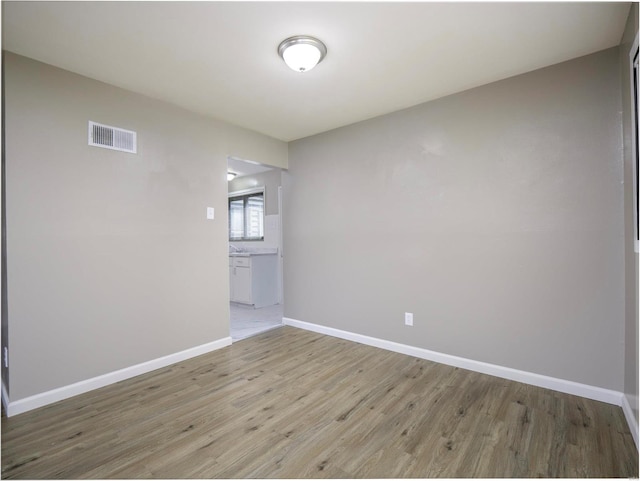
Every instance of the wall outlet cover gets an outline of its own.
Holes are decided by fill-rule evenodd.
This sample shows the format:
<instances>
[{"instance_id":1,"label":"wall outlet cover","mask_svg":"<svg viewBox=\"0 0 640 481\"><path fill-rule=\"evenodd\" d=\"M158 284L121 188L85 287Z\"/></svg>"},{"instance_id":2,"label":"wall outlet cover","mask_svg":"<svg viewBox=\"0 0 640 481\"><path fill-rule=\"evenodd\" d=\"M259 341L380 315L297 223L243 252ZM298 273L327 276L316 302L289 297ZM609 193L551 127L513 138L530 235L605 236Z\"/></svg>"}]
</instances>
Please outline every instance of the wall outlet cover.
<instances>
[{"instance_id":1,"label":"wall outlet cover","mask_svg":"<svg viewBox=\"0 0 640 481\"><path fill-rule=\"evenodd\" d=\"M413 326L413 313L405 313L405 325L409 326Z\"/></svg>"}]
</instances>

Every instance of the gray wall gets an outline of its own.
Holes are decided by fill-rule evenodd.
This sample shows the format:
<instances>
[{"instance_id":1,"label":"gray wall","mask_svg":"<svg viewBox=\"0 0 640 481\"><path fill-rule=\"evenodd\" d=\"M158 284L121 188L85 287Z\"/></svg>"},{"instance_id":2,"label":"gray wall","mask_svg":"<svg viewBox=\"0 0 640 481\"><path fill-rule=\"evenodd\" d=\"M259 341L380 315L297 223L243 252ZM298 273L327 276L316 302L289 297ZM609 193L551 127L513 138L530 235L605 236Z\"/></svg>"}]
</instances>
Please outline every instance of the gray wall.
<instances>
[{"instance_id":1,"label":"gray wall","mask_svg":"<svg viewBox=\"0 0 640 481\"><path fill-rule=\"evenodd\" d=\"M7 265L8 271L8 327L10 346L10 399L16 400L229 336L227 233L227 155L237 155L287 167L287 144L191 112L6 52L5 61ZM134 155L87 146L87 124L89 120L138 131L138 155ZM216 208L216 220L206 221L206 206Z\"/></svg>"},{"instance_id":2,"label":"gray wall","mask_svg":"<svg viewBox=\"0 0 640 481\"><path fill-rule=\"evenodd\" d=\"M289 145L289 174L284 176L285 317L296 319L508 367L621 391L624 383L624 277L620 81L619 50L615 48L294 142ZM414 312L414 327L403 326L404 311Z\"/></svg>"},{"instance_id":3,"label":"gray wall","mask_svg":"<svg viewBox=\"0 0 640 481\"><path fill-rule=\"evenodd\" d=\"M634 413L636 421L638 421L638 297L638 255L634 251L633 238L634 234L633 219L633 175L632 124L633 102L631 97L630 74L631 63L629 57L629 53L638 31L638 3L633 3L629 15L620 47L621 71L621 86L624 132L624 168L625 242L624 246L625 260L625 290L626 294L625 325L625 375L624 392Z\"/></svg>"}]
</instances>

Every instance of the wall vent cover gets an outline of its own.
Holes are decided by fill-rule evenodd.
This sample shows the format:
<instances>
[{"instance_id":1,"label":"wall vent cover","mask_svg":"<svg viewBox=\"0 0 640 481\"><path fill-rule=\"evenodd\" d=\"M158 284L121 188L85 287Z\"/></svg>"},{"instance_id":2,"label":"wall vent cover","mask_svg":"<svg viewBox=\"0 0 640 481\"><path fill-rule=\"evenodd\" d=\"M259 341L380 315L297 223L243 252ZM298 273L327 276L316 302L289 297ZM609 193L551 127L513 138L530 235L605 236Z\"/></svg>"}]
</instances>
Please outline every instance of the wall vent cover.
<instances>
[{"instance_id":1,"label":"wall vent cover","mask_svg":"<svg viewBox=\"0 0 640 481\"><path fill-rule=\"evenodd\" d=\"M131 131L90 121L89 120L88 133L88 142L90 146L94 146L132 153L137 153L137 137L136 132Z\"/></svg>"}]
</instances>

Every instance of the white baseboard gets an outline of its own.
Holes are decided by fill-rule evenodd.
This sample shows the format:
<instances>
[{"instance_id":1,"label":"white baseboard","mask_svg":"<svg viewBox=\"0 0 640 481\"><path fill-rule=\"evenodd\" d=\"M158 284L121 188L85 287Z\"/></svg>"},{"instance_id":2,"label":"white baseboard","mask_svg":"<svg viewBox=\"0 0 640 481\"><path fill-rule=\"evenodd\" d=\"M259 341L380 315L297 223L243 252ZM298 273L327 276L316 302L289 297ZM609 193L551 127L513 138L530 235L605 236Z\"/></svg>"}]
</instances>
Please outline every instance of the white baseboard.
<instances>
[{"instance_id":1,"label":"white baseboard","mask_svg":"<svg viewBox=\"0 0 640 481\"><path fill-rule=\"evenodd\" d=\"M624 413L632 435L637 448L640 450L640 447L638 443L638 432L639 428L638 423L638 419L636 419L632 409L631 404L628 399L627 395L623 395L622 402L622 408Z\"/></svg>"},{"instance_id":2,"label":"white baseboard","mask_svg":"<svg viewBox=\"0 0 640 481\"><path fill-rule=\"evenodd\" d=\"M79 382L14 401L10 401L3 383L2 390L2 396L7 416L12 416L99 388L158 369L231 345L232 341L231 337L226 337L221 339L165 356Z\"/></svg>"},{"instance_id":3,"label":"white baseboard","mask_svg":"<svg viewBox=\"0 0 640 481\"><path fill-rule=\"evenodd\" d=\"M622 405L622 393L602 388L528 372L450 355L368 336L288 318L283 318L283 324L376 347L448 365L540 387L620 406Z\"/></svg>"}]
</instances>

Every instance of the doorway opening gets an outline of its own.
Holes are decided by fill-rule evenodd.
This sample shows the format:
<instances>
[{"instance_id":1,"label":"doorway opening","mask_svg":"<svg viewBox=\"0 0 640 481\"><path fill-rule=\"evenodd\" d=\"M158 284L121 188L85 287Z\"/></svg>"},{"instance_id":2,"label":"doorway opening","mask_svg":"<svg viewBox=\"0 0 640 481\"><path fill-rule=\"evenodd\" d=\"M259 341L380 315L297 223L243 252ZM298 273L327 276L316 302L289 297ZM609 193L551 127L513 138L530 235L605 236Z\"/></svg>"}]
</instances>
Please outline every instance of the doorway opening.
<instances>
[{"instance_id":1,"label":"doorway opening","mask_svg":"<svg viewBox=\"0 0 640 481\"><path fill-rule=\"evenodd\" d=\"M228 157L228 206L229 264L230 306L230 336L234 342L283 326L283 303L282 272L283 260L282 237L282 169L235 157Z\"/></svg>"}]
</instances>

